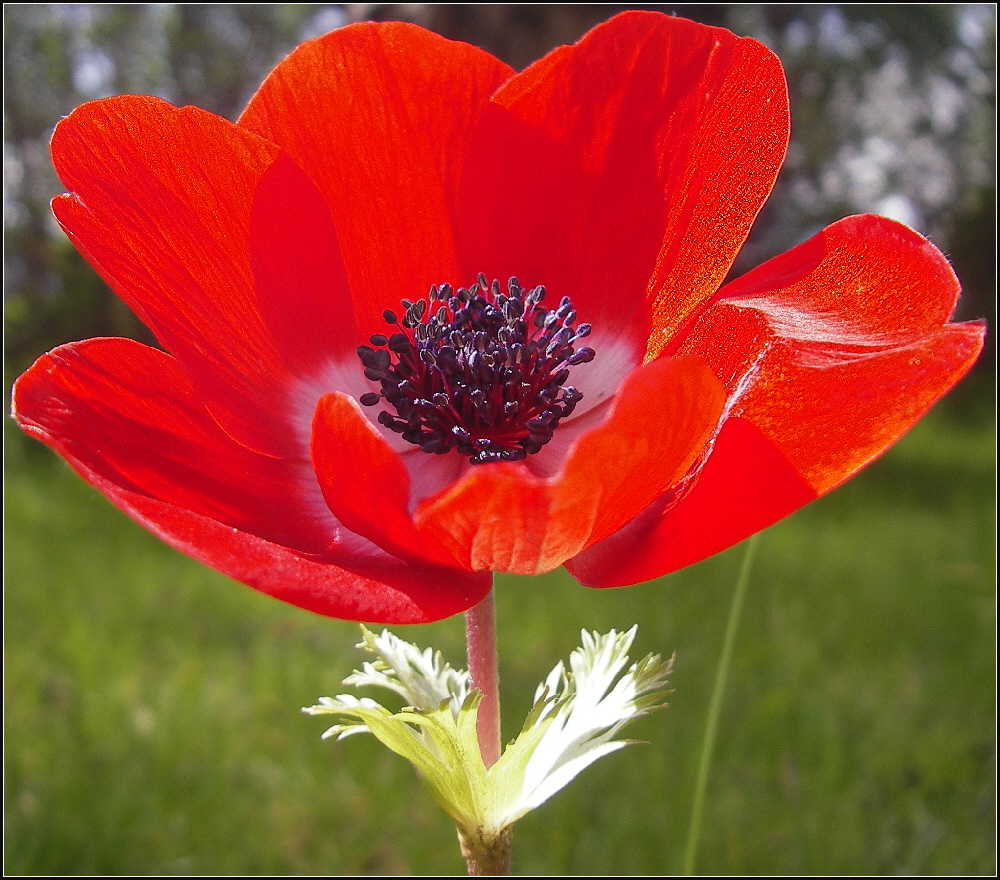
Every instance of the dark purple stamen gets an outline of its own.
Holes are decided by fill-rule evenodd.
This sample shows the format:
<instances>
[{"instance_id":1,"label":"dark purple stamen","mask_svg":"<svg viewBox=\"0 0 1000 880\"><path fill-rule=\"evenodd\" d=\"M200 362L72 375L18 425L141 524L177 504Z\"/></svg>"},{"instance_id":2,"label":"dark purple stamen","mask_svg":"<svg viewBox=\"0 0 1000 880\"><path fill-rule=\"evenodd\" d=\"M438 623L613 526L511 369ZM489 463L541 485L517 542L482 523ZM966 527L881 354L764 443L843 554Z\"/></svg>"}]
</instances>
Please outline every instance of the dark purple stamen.
<instances>
[{"instance_id":1,"label":"dark purple stamen","mask_svg":"<svg viewBox=\"0 0 1000 880\"><path fill-rule=\"evenodd\" d=\"M433 285L427 299L402 301L403 317L387 309L382 316L393 331L390 335L376 334L357 350L367 378L380 384L380 390L361 395L362 406L373 406L383 400L396 412L380 411L377 421L428 453L442 454L455 449L474 464L520 460L539 451L552 437L561 420L571 414L583 395L574 386L564 386L572 367L594 360L593 348L573 346L592 332L589 324L573 325L577 316L569 297L563 297L555 310L546 310L541 304L546 295L543 285L525 292L516 278L510 278L505 295L495 279L490 285L481 273L476 284L455 290L449 284Z\"/></svg>"}]
</instances>

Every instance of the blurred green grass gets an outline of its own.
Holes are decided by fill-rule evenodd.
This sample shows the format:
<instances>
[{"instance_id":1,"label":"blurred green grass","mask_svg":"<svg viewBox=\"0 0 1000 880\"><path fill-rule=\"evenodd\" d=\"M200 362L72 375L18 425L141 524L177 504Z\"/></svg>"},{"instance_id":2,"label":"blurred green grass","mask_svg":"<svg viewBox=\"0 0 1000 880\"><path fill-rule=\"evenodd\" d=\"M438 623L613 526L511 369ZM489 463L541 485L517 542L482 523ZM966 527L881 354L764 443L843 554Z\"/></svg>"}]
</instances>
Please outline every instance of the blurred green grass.
<instances>
[{"instance_id":1,"label":"blurred green grass","mask_svg":"<svg viewBox=\"0 0 1000 880\"><path fill-rule=\"evenodd\" d=\"M298 708L344 690L339 682L357 663L358 627L286 607L215 574L166 548L113 509L48 452L8 433L5 502L5 873L12 874L451 874L464 872L452 827L417 783L409 766L369 738L322 743L323 720L300 715ZM966 384L861 476L766 532L759 545L720 724L697 869L717 874L995 874L995 434L992 391ZM625 590L590 591L561 571L539 578L500 577L497 600L505 737L516 734L538 680L578 643L579 630L640 625L635 653L677 651L672 706L637 723L629 733L647 741L600 762L515 828L514 867L519 874L654 874L680 871L704 719L742 548L736 548L667 578ZM462 618L394 630L405 638L439 648L454 664L464 664Z\"/></svg>"}]
</instances>

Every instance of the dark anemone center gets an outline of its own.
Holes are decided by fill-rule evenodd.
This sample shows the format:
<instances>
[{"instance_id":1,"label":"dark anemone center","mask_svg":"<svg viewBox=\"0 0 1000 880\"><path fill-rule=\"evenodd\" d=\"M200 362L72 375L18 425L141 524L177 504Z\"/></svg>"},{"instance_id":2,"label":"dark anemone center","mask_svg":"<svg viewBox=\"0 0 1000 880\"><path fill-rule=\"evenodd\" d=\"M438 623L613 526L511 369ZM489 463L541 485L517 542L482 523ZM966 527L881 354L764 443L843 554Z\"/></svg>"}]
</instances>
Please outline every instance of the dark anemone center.
<instances>
[{"instance_id":1,"label":"dark anemone center","mask_svg":"<svg viewBox=\"0 0 1000 880\"><path fill-rule=\"evenodd\" d=\"M358 351L367 378L380 384L380 391L363 394L359 402L370 407L384 400L395 414L384 408L378 415L378 421L428 453L444 454L454 448L474 464L520 460L539 451L552 437L562 418L570 416L583 394L567 382L572 367L593 360L594 350L574 345L591 332L590 324L574 325L577 316L569 297L563 297L558 306L550 311L541 305L547 293L542 285L525 292L516 278L510 278L505 295L495 279L490 285L481 273L476 284L455 290L449 284L433 285L426 300L402 300L403 317L388 309L382 316L395 330L389 335L374 334Z\"/></svg>"}]
</instances>

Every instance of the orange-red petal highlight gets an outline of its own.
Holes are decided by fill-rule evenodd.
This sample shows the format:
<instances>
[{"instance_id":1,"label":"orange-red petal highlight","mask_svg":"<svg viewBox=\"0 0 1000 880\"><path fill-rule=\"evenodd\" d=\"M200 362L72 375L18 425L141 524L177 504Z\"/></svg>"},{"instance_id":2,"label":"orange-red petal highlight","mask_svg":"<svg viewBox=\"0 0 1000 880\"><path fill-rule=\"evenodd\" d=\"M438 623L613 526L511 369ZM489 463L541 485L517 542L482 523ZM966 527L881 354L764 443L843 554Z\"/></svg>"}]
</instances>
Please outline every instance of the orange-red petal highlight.
<instances>
[{"instance_id":1,"label":"orange-red petal highlight","mask_svg":"<svg viewBox=\"0 0 1000 880\"><path fill-rule=\"evenodd\" d=\"M883 218L862 215L837 222L808 242L772 260L724 288L681 345L680 352L704 356L735 397L732 413L756 424L819 494L833 488L891 445L972 366L981 349L984 328L980 324L946 325L958 297L958 282L943 255L916 232Z\"/></svg>"},{"instance_id":2,"label":"orange-red petal highlight","mask_svg":"<svg viewBox=\"0 0 1000 880\"><path fill-rule=\"evenodd\" d=\"M423 535L436 537L446 544L462 567L532 574L551 570L624 525L688 472L717 424L724 402L724 390L704 364L696 359L665 359L636 370L625 381L605 423L581 437L570 452L563 471L550 479L535 477L523 465L505 464L476 468L448 490L420 505L415 514L417 529Z\"/></svg>"}]
</instances>

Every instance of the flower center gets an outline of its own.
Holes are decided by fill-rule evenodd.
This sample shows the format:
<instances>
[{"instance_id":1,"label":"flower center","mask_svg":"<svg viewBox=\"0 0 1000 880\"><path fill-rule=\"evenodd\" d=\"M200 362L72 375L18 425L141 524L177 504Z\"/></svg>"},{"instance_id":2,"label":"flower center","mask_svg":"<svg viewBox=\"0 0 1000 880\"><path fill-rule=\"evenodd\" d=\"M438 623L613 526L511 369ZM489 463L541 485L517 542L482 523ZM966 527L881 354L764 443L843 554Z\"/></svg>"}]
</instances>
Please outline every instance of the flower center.
<instances>
[{"instance_id":1,"label":"flower center","mask_svg":"<svg viewBox=\"0 0 1000 880\"><path fill-rule=\"evenodd\" d=\"M472 464L520 460L538 452L552 437L562 418L570 416L583 394L567 382L571 367L594 360L593 349L573 346L592 331L588 323L573 327L577 315L569 298L564 296L556 308L548 311L541 304L547 293L542 285L525 292L516 278L510 278L505 295L495 279L490 285L481 273L476 284L455 290L449 284L433 285L426 300L401 300L404 311L401 319L391 309L382 313L386 323L398 329L389 336L376 334L357 350L367 378L380 384L380 391L363 394L359 402L371 407L383 400L396 412L380 411L378 421L427 453L443 454L453 449L469 457Z\"/></svg>"}]
</instances>

